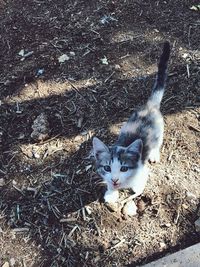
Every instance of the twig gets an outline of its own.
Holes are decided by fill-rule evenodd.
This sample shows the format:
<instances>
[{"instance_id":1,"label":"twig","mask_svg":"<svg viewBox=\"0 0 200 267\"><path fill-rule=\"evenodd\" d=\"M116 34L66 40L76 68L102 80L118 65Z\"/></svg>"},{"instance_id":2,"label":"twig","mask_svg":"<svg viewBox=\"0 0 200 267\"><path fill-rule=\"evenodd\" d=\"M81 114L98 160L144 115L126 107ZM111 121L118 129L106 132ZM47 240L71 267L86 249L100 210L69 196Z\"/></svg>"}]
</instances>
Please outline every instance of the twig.
<instances>
[{"instance_id":1,"label":"twig","mask_svg":"<svg viewBox=\"0 0 200 267\"><path fill-rule=\"evenodd\" d=\"M97 224L94 218L93 219L94 225L97 231L99 237L100 235L101 237L101 233L100 229Z\"/></svg>"},{"instance_id":2,"label":"twig","mask_svg":"<svg viewBox=\"0 0 200 267\"><path fill-rule=\"evenodd\" d=\"M75 225L68 235L68 238L70 238L76 230L77 229L79 228L78 225Z\"/></svg>"},{"instance_id":3,"label":"twig","mask_svg":"<svg viewBox=\"0 0 200 267\"><path fill-rule=\"evenodd\" d=\"M16 233L24 232L27 232L31 229L27 228L23 227L25 228L15 228L11 230Z\"/></svg>"},{"instance_id":4,"label":"twig","mask_svg":"<svg viewBox=\"0 0 200 267\"><path fill-rule=\"evenodd\" d=\"M83 205L82 199L80 195L79 196L79 197L81 205L81 209L83 217L83 220L86 221L87 217L86 219L85 209Z\"/></svg>"},{"instance_id":5,"label":"twig","mask_svg":"<svg viewBox=\"0 0 200 267\"><path fill-rule=\"evenodd\" d=\"M190 78L190 74L189 65L188 64L186 65L187 73L188 78Z\"/></svg>"},{"instance_id":6,"label":"twig","mask_svg":"<svg viewBox=\"0 0 200 267\"><path fill-rule=\"evenodd\" d=\"M125 242L125 239L120 240L117 244L116 244L109 249L114 249L120 246L121 245L123 245L121 244Z\"/></svg>"},{"instance_id":7,"label":"twig","mask_svg":"<svg viewBox=\"0 0 200 267\"><path fill-rule=\"evenodd\" d=\"M43 142L38 143L37 145L42 145L48 143L53 140L60 136L62 134L58 134L53 137Z\"/></svg>"},{"instance_id":8,"label":"twig","mask_svg":"<svg viewBox=\"0 0 200 267\"><path fill-rule=\"evenodd\" d=\"M106 83L114 74L116 72L112 72L105 80L104 82Z\"/></svg>"},{"instance_id":9,"label":"twig","mask_svg":"<svg viewBox=\"0 0 200 267\"><path fill-rule=\"evenodd\" d=\"M71 82L68 80L67 81L78 94L85 100L85 98L82 94L81 92L80 94L80 92L76 86Z\"/></svg>"},{"instance_id":10,"label":"twig","mask_svg":"<svg viewBox=\"0 0 200 267\"><path fill-rule=\"evenodd\" d=\"M24 197L25 195L22 191L22 190L17 187L18 186L13 185L13 188L23 195Z\"/></svg>"},{"instance_id":11,"label":"twig","mask_svg":"<svg viewBox=\"0 0 200 267\"><path fill-rule=\"evenodd\" d=\"M180 214L179 208L178 207L177 213L174 219L174 223L177 224L178 222L178 221Z\"/></svg>"},{"instance_id":12,"label":"twig","mask_svg":"<svg viewBox=\"0 0 200 267\"><path fill-rule=\"evenodd\" d=\"M189 129L196 130L194 131L200 132L200 129L192 125L189 125Z\"/></svg>"}]
</instances>

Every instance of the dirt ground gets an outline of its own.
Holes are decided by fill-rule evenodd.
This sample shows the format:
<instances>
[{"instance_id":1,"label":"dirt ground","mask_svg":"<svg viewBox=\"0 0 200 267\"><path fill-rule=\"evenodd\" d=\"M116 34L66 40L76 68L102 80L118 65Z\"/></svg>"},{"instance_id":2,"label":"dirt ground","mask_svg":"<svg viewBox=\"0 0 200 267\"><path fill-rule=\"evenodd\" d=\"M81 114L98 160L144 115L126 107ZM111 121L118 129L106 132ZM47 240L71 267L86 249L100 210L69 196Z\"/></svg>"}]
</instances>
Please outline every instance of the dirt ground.
<instances>
[{"instance_id":1,"label":"dirt ground","mask_svg":"<svg viewBox=\"0 0 200 267\"><path fill-rule=\"evenodd\" d=\"M0 266L46 267L63 266L137 266L200 241L200 237L195 230L194 222L200 214L199 208L200 192L200 166L199 162L200 132L200 79L200 53L199 49L200 31L199 9L195 7L196 1L176 0L163 1L119 0L59 0L55 1L49 0L0 0L0 9L0 151ZM107 143L114 142L121 125L130 115L132 111L147 100L154 82L158 58L165 40L169 40L172 47L167 88L162 104L162 110L165 121L165 133L160 164L151 165L151 174L143 196L137 198L138 214L131 218L125 218L120 211L111 212L102 201L104 189L88 158L91 148L91 140L93 136L98 136ZM32 127L37 117L43 113L46 118L46 139L41 141L32 138ZM121 200L130 195L129 191L121 191Z\"/></svg>"}]
</instances>

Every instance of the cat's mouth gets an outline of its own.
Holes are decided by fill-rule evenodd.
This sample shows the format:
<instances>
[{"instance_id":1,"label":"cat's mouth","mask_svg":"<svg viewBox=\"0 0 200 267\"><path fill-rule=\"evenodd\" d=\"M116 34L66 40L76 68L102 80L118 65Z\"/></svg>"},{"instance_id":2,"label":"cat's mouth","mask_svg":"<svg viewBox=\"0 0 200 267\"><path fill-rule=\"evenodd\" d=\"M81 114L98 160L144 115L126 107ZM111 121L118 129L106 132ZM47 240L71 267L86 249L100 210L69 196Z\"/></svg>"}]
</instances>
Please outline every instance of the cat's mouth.
<instances>
[{"instance_id":1,"label":"cat's mouth","mask_svg":"<svg viewBox=\"0 0 200 267\"><path fill-rule=\"evenodd\" d=\"M112 184L115 189L119 188L120 187L120 183L114 183Z\"/></svg>"}]
</instances>

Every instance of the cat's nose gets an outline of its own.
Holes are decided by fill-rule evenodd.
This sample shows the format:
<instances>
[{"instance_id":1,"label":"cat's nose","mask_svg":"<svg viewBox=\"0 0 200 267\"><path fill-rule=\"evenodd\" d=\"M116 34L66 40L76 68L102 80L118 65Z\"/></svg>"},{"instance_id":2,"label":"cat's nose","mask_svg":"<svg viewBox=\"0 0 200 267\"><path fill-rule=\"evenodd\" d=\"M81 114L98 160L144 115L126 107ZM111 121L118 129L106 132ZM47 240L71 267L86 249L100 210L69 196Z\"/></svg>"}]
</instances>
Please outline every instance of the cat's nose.
<instances>
[{"instance_id":1,"label":"cat's nose","mask_svg":"<svg viewBox=\"0 0 200 267\"><path fill-rule=\"evenodd\" d=\"M119 180L120 179L114 178L111 179L113 183L117 183Z\"/></svg>"}]
</instances>

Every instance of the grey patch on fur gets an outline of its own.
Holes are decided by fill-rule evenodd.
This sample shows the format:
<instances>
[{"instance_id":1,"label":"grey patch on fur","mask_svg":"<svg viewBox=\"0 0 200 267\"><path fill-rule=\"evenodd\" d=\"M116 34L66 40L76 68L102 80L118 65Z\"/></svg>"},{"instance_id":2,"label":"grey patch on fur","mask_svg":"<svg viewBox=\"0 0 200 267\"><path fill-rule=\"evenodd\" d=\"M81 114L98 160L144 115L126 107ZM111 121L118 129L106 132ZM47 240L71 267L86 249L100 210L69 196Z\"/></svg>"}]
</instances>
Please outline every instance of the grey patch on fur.
<instances>
[{"instance_id":1,"label":"grey patch on fur","mask_svg":"<svg viewBox=\"0 0 200 267\"><path fill-rule=\"evenodd\" d=\"M126 147L130 145L134 140L141 139L143 143L142 160L143 162L148 159L148 156L151 149L155 148L158 144L160 142L162 143L160 139L162 137L164 129L164 125L162 116L159 110L155 108L146 106L145 107L134 113L129 120L122 128L117 143L117 145ZM137 127L132 127L132 132L131 130L131 126L135 126L134 125ZM128 127L129 131L125 131Z\"/></svg>"}]
</instances>

